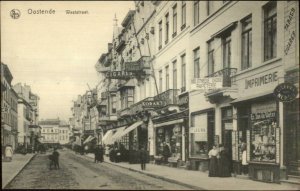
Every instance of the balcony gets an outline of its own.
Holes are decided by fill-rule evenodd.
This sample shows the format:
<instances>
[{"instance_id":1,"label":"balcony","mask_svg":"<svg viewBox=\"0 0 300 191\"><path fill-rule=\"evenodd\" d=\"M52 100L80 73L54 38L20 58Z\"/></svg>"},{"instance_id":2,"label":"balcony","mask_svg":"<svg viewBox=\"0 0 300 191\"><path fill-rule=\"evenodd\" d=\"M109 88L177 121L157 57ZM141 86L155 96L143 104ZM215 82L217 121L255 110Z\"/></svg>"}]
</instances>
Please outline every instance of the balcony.
<instances>
[{"instance_id":1,"label":"balcony","mask_svg":"<svg viewBox=\"0 0 300 191\"><path fill-rule=\"evenodd\" d=\"M237 70L237 68L225 68L221 70L220 70L209 75L206 77L222 77L223 83L223 87L231 87L231 80L232 76L236 74Z\"/></svg>"},{"instance_id":2,"label":"balcony","mask_svg":"<svg viewBox=\"0 0 300 191\"><path fill-rule=\"evenodd\" d=\"M130 106L130 114L133 115L134 115L140 112L144 111L143 103L146 101L154 101L153 97L150 97L146 98Z\"/></svg>"},{"instance_id":3,"label":"balcony","mask_svg":"<svg viewBox=\"0 0 300 191\"><path fill-rule=\"evenodd\" d=\"M150 69L150 56L142 56L140 59L134 62L125 62L125 71L139 72L144 70L146 69Z\"/></svg>"},{"instance_id":4,"label":"balcony","mask_svg":"<svg viewBox=\"0 0 300 191\"><path fill-rule=\"evenodd\" d=\"M126 43L125 42L126 40L124 34L122 34L119 36L119 40L116 47L116 50L119 54L125 47Z\"/></svg>"},{"instance_id":5,"label":"balcony","mask_svg":"<svg viewBox=\"0 0 300 191\"><path fill-rule=\"evenodd\" d=\"M159 94L154 97L154 100L160 100L165 102L165 106L173 105L177 105L178 103L178 98L179 90L177 89L170 89L166 91Z\"/></svg>"},{"instance_id":6,"label":"balcony","mask_svg":"<svg viewBox=\"0 0 300 191\"><path fill-rule=\"evenodd\" d=\"M234 86L233 88L232 78L236 73L237 72L237 68L225 68L221 70L220 70L209 75L206 77L221 77L222 81L222 87L217 89L211 90L208 91L205 95L208 101L212 103L216 103L220 102L223 98L229 97L233 99L236 98L237 90Z\"/></svg>"}]
</instances>

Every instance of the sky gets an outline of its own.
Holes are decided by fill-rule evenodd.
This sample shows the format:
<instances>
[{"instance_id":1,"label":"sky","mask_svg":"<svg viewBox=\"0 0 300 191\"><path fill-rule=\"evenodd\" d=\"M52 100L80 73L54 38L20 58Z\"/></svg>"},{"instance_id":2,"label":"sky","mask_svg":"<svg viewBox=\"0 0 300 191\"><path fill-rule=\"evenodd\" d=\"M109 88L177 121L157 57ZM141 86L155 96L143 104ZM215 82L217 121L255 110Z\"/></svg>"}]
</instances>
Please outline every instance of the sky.
<instances>
[{"instance_id":1,"label":"sky","mask_svg":"<svg viewBox=\"0 0 300 191\"><path fill-rule=\"evenodd\" d=\"M78 1L74 2L66 1L51 1L37 2L13 1L5 2L1 1L1 62L7 64L13 76L12 84L21 83L31 86L31 90L40 97L40 119L51 118L58 118L67 120L71 115L72 100L76 100L78 95L82 95L89 89L87 83L92 88L98 84L99 80L95 69L95 65L101 54L107 52L107 43L112 41L113 20L116 13L119 26L129 9L134 10L134 1ZM51 10L55 10L55 14L28 14L36 10ZM9 15L12 9L18 9L21 13L19 19L14 19ZM66 10L73 10L88 11L88 14L66 14Z\"/></svg>"}]
</instances>

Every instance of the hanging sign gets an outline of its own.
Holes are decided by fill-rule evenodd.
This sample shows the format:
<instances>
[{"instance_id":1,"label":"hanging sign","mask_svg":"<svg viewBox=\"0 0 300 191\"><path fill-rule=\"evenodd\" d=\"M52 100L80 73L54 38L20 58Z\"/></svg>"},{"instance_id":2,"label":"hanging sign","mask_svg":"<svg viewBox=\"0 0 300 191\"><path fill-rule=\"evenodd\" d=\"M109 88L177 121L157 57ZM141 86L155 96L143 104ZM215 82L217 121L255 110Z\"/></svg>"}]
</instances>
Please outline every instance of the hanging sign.
<instances>
[{"instance_id":1,"label":"hanging sign","mask_svg":"<svg viewBox=\"0 0 300 191\"><path fill-rule=\"evenodd\" d=\"M274 94L279 101L282 102L290 102L294 100L297 97L298 93L297 87L294 84L288 83L285 82L278 85L274 90Z\"/></svg>"}]
</instances>

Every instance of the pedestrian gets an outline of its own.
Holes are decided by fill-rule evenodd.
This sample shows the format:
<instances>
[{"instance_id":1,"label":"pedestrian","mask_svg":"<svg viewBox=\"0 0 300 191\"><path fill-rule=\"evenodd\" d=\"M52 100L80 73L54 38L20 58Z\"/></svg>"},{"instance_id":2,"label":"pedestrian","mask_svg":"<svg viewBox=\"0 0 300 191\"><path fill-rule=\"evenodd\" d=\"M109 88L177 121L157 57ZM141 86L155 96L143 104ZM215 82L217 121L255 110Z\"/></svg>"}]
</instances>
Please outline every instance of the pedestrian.
<instances>
[{"instance_id":1,"label":"pedestrian","mask_svg":"<svg viewBox=\"0 0 300 191\"><path fill-rule=\"evenodd\" d=\"M247 151L246 147L247 146L243 147L242 154L242 172L245 176L246 175L248 174L248 170L247 155Z\"/></svg>"},{"instance_id":2,"label":"pedestrian","mask_svg":"<svg viewBox=\"0 0 300 191\"><path fill-rule=\"evenodd\" d=\"M12 146L10 145L6 145L5 150L5 161L10 161L8 162L12 161L13 151Z\"/></svg>"},{"instance_id":3,"label":"pedestrian","mask_svg":"<svg viewBox=\"0 0 300 191\"><path fill-rule=\"evenodd\" d=\"M53 154L50 154L48 157L49 161L50 159L49 166L49 170L52 170L52 166L54 166L54 158Z\"/></svg>"},{"instance_id":4,"label":"pedestrian","mask_svg":"<svg viewBox=\"0 0 300 191\"><path fill-rule=\"evenodd\" d=\"M102 163L104 160L104 156L103 158L104 152L102 145L99 145L99 152L98 156L99 156L98 160Z\"/></svg>"},{"instance_id":5,"label":"pedestrian","mask_svg":"<svg viewBox=\"0 0 300 191\"><path fill-rule=\"evenodd\" d=\"M230 177L231 175L230 169L231 165L230 157L228 151L226 147L225 149L223 145L220 145L219 148L219 156L218 165L219 173L219 177Z\"/></svg>"},{"instance_id":6,"label":"pedestrian","mask_svg":"<svg viewBox=\"0 0 300 191\"><path fill-rule=\"evenodd\" d=\"M59 169L60 168L59 165L59 154L56 147L55 149L54 147L54 152L52 153L53 157L53 160L55 169Z\"/></svg>"},{"instance_id":7,"label":"pedestrian","mask_svg":"<svg viewBox=\"0 0 300 191\"><path fill-rule=\"evenodd\" d=\"M164 142L163 145L163 159L165 164L168 163L168 158L170 155L170 149L168 145Z\"/></svg>"},{"instance_id":8,"label":"pedestrian","mask_svg":"<svg viewBox=\"0 0 300 191\"><path fill-rule=\"evenodd\" d=\"M147 155L147 152L144 147L141 147L140 154L139 152L140 156L141 170L146 170Z\"/></svg>"},{"instance_id":9,"label":"pedestrian","mask_svg":"<svg viewBox=\"0 0 300 191\"><path fill-rule=\"evenodd\" d=\"M98 146L94 148L94 156L95 154L94 158L94 162L97 163L99 162L98 157L99 159L99 151L98 147L100 146Z\"/></svg>"},{"instance_id":10,"label":"pedestrian","mask_svg":"<svg viewBox=\"0 0 300 191\"><path fill-rule=\"evenodd\" d=\"M208 154L210 159L209 164L209 177L216 177L218 174L218 151L215 145L214 145L212 149L210 150Z\"/></svg>"}]
</instances>

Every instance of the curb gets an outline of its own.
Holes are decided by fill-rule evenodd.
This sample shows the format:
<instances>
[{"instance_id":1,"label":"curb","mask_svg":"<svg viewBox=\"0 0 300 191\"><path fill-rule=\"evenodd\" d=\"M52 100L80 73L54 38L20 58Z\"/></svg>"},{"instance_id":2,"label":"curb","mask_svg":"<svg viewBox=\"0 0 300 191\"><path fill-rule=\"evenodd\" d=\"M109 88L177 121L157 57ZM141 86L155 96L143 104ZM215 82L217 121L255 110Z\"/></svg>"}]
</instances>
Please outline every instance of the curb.
<instances>
[{"instance_id":1,"label":"curb","mask_svg":"<svg viewBox=\"0 0 300 191\"><path fill-rule=\"evenodd\" d=\"M194 190L206 190L203 188L201 188L197 186L195 186L181 182L182 181L178 181L170 178L168 178L158 175L153 174L143 171L134 169L129 167L125 167L117 164L105 161L102 162L115 166L125 169L135 172L137 172L151 177L163 180L168 182L173 183L190 188ZM92 158L86 155L84 155L85 157L90 158Z\"/></svg>"},{"instance_id":2,"label":"curb","mask_svg":"<svg viewBox=\"0 0 300 191\"><path fill-rule=\"evenodd\" d=\"M17 176L22 172L20 171L24 171L23 170L30 162L37 154L35 154L29 159L28 160L20 170L14 174L10 180L8 181L6 185L2 187L2 189L6 189L6 186L10 184L16 177Z\"/></svg>"}]
</instances>

